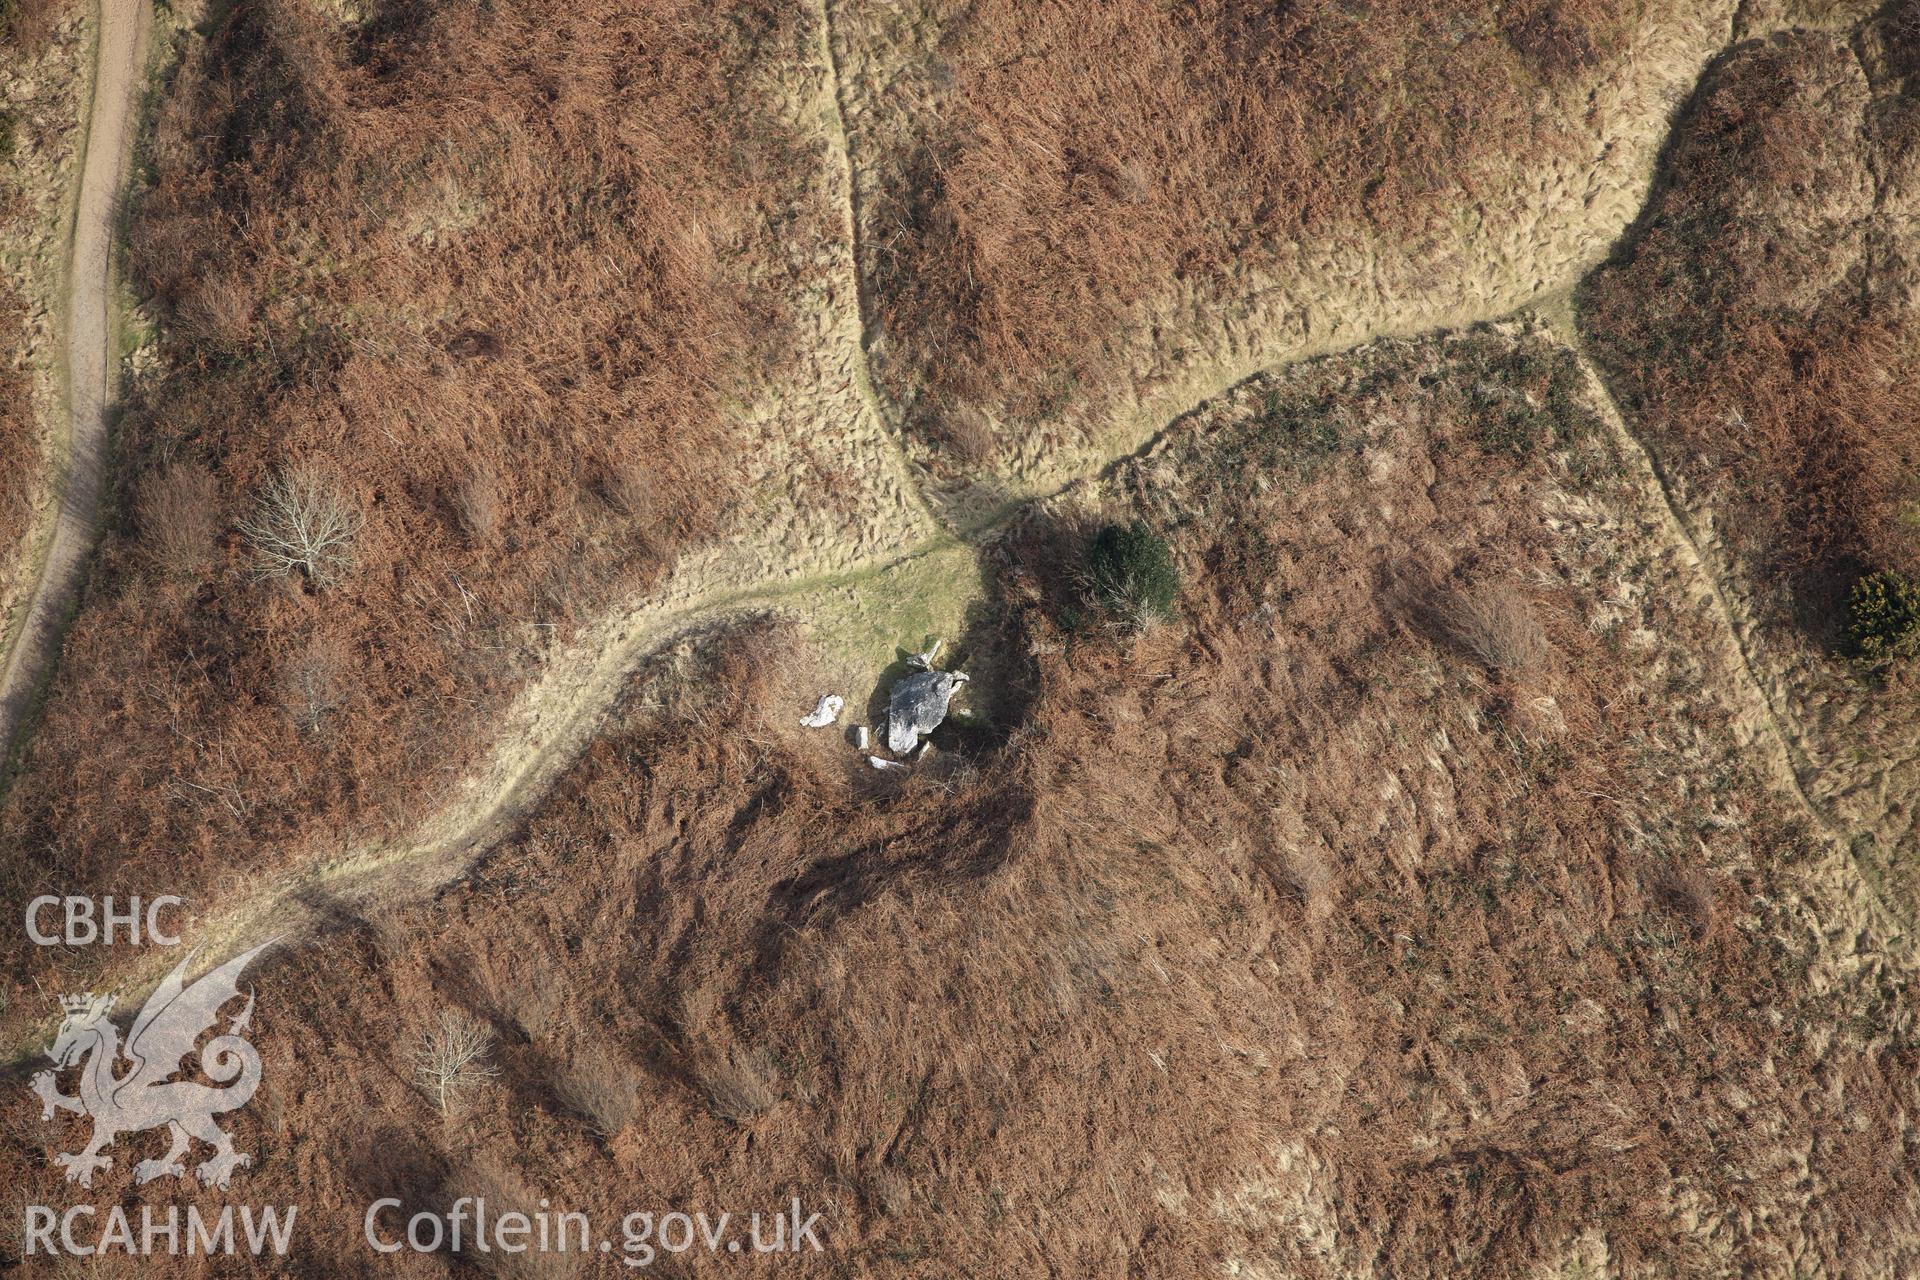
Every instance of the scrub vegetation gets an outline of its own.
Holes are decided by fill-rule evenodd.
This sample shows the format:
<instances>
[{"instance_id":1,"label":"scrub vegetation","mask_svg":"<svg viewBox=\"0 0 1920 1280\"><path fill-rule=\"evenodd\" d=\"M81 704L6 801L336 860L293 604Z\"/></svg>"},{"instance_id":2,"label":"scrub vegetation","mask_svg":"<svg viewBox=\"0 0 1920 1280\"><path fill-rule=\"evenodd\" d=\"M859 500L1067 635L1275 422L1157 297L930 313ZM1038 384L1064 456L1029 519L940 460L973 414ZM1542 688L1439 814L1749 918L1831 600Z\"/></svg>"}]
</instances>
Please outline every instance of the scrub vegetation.
<instances>
[{"instance_id":1,"label":"scrub vegetation","mask_svg":"<svg viewBox=\"0 0 1920 1280\"><path fill-rule=\"evenodd\" d=\"M717 533L734 505L732 399L776 380L793 319L780 277L817 211L798 194L812 159L775 96L797 18L783 6L744 2L588 9L555 15L484 3L381 6L377 18L349 25L305 0L264 0L233 7L184 44L145 147L153 181L130 198L129 274L163 324L157 372L133 381L118 436L117 509L1 824L10 845L51 851L48 873L75 883L258 860L315 832L378 831L403 822L467 763L541 652L608 605L653 585L680 554ZM323 716L282 711L316 645L337 656L341 693ZM11 475L0 467L0 520Z\"/></svg>"}]
</instances>

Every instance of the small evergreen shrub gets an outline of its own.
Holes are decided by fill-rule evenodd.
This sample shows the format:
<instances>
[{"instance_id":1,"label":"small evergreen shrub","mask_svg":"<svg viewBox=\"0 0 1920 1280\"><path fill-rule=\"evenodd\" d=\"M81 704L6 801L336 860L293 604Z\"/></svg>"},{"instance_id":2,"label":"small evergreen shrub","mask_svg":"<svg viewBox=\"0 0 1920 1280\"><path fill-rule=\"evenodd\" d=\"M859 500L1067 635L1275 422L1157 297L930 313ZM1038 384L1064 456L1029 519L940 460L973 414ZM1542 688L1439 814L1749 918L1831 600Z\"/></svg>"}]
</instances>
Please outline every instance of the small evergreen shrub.
<instances>
[{"instance_id":1,"label":"small evergreen shrub","mask_svg":"<svg viewBox=\"0 0 1920 1280\"><path fill-rule=\"evenodd\" d=\"M1140 521L1124 525L1114 524L1103 527L1091 542L1086 561L1086 592L1089 603L1136 627L1170 614L1180 586L1169 544Z\"/></svg>"},{"instance_id":2,"label":"small evergreen shrub","mask_svg":"<svg viewBox=\"0 0 1920 1280\"><path fill-rule=\"evenodd\" d=\"M1855 653L1864 664L1878 669L1913 654L1920 646L1920 587L1896 572L1882 571L1865 575L1855 583L1848 600L1848 635Z\"/></svg>"}]
</instances>

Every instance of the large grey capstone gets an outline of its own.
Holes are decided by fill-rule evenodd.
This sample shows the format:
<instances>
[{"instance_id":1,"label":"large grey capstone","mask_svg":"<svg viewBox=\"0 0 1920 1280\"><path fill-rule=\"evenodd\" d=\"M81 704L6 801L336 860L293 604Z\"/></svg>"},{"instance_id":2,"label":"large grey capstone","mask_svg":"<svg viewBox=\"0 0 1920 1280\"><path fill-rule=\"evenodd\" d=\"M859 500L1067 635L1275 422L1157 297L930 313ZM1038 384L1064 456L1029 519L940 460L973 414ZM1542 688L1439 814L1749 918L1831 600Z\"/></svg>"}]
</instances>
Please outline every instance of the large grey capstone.
<instances>
[{"instance_id":1,"label":"large grey capstone","mask_svg":"<svg viewBox=\"0 0 1920 1280\"><path fill-rule=\"evenodd\" d=\"M897 681L890 692L887 728L887 746L894 755L904 755L917 747L921 737L937 728L945 719L951 701L960 686L968 680L968 675L959 672L918 671Z\"/></svg>"}]
</instances>

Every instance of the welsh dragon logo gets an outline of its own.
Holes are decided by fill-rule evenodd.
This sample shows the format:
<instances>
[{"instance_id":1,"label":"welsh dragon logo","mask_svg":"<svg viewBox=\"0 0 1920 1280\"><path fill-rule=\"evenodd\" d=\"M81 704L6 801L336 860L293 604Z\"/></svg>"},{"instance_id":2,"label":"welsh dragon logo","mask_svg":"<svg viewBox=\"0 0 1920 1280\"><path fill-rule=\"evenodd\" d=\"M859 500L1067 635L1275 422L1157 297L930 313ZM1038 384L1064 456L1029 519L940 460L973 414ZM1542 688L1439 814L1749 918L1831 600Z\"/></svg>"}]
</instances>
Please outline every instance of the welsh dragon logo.
<instances>
[{"instance_id":1,"label":"welsh dragon logo","mask_svg":"<svg viewBox=\"0 0 1920 1280\"><path fill-rule=\"evenodd\" d=\"M239 995L238 977L271 940L226 962L188 986L183 982L191 954L158 985L133 1022L123 1049L109 1016L115 998L90 994L61 997L65 1016L49 1055L57 1067L36 1073L32 1086L43 1102L42 1121L52 1119L57 1108L88 1116L94 1121L92 1140L83 1152L55 1156L69 1180L90 1188L94 1172L113 1164L103 1152L120 1134L167 1126L172 1145L162 1158L139 1161L134 1172L140 1185L162 1176L186 1177L184 1158L193 1138L215 1149L194 1171L202 1184L226 1188L235 1169L249 1166L251 1157L234 1149L233 1138L214 1123L213 1116L241 1108L252 1098L261 1077L261 1059L252 1044L242 1036L253 1012L253 994L223 1033L210 1040L198 1054L203 1071L222 1089L190 1081L171 1081L204 1032L216 1023L221 1007ZM56 1073L83 1060L76 1097L58 1092ZM123 1058L129 1066L116 1073Z\"/></svg>"}]
</instances>

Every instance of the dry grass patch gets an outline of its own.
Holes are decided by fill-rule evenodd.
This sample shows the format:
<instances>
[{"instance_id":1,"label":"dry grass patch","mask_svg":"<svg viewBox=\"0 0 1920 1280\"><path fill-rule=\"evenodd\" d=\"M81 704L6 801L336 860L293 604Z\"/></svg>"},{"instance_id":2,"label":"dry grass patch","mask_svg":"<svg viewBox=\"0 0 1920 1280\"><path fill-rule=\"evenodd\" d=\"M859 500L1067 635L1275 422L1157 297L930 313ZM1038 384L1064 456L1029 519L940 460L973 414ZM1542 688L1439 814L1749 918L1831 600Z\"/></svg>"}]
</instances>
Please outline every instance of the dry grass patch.
<instances>
[{"instance_id":1,"label":"dry grass patch","mask_svg":"<svg viewBox=\"0 0 1920 1280\"><path fill-rule=\"evenodd\" d=\"M594 1047L589 1047L570 1054L554 1081L555 1094L563 1104L589 1120L598 1136L610 1139L620 1134L633 1119L638 1109L642 1086L639 1068L621 1055Z\"/></svg>"},{"instance_id":2,"label":"dry grass patch","mask_svg":"<svg viewBox=\"0 0 1920 1280\"><path fill-rule=\"evenodd\" d=\"M1045 438L1047 420L1068 406L1104 405L1144 312L1180 282L1222 306L1246 272L1276 267L1298 243L1418 237L1543 155L1583 153L1592 145L1586 91L1615 73L1636 28L1663 20L1662 6L1591 3L1404 3L1362 10L1330 0L1280 6L1237 0L1170 6L1142 0L1097 5L991 0L925 5L915 24L938 32L879 100L866 137L886 137L886 149L862 158L879 172L864 265L877 296L886 382L931 442L968 463L989 454L969 416L983 408L1021 437ZM904 44L891 16L846 8L848 38L870 41L882 66Z\"/></svg>"},{"instance_id":3,"label":"dry grass patch","mask_svg":"<svg viewBox=\"0 0 1920 1280\"><path fill-rule=\"evenodd\" d=\"M747 1124L772 1108L780 1101L781 1094L773 1064L764 1052L737 1048L726 1052L714 1051L695 1056L692 1073L715 1115L738 1124Z\"/></svg>"}]
</instances>

